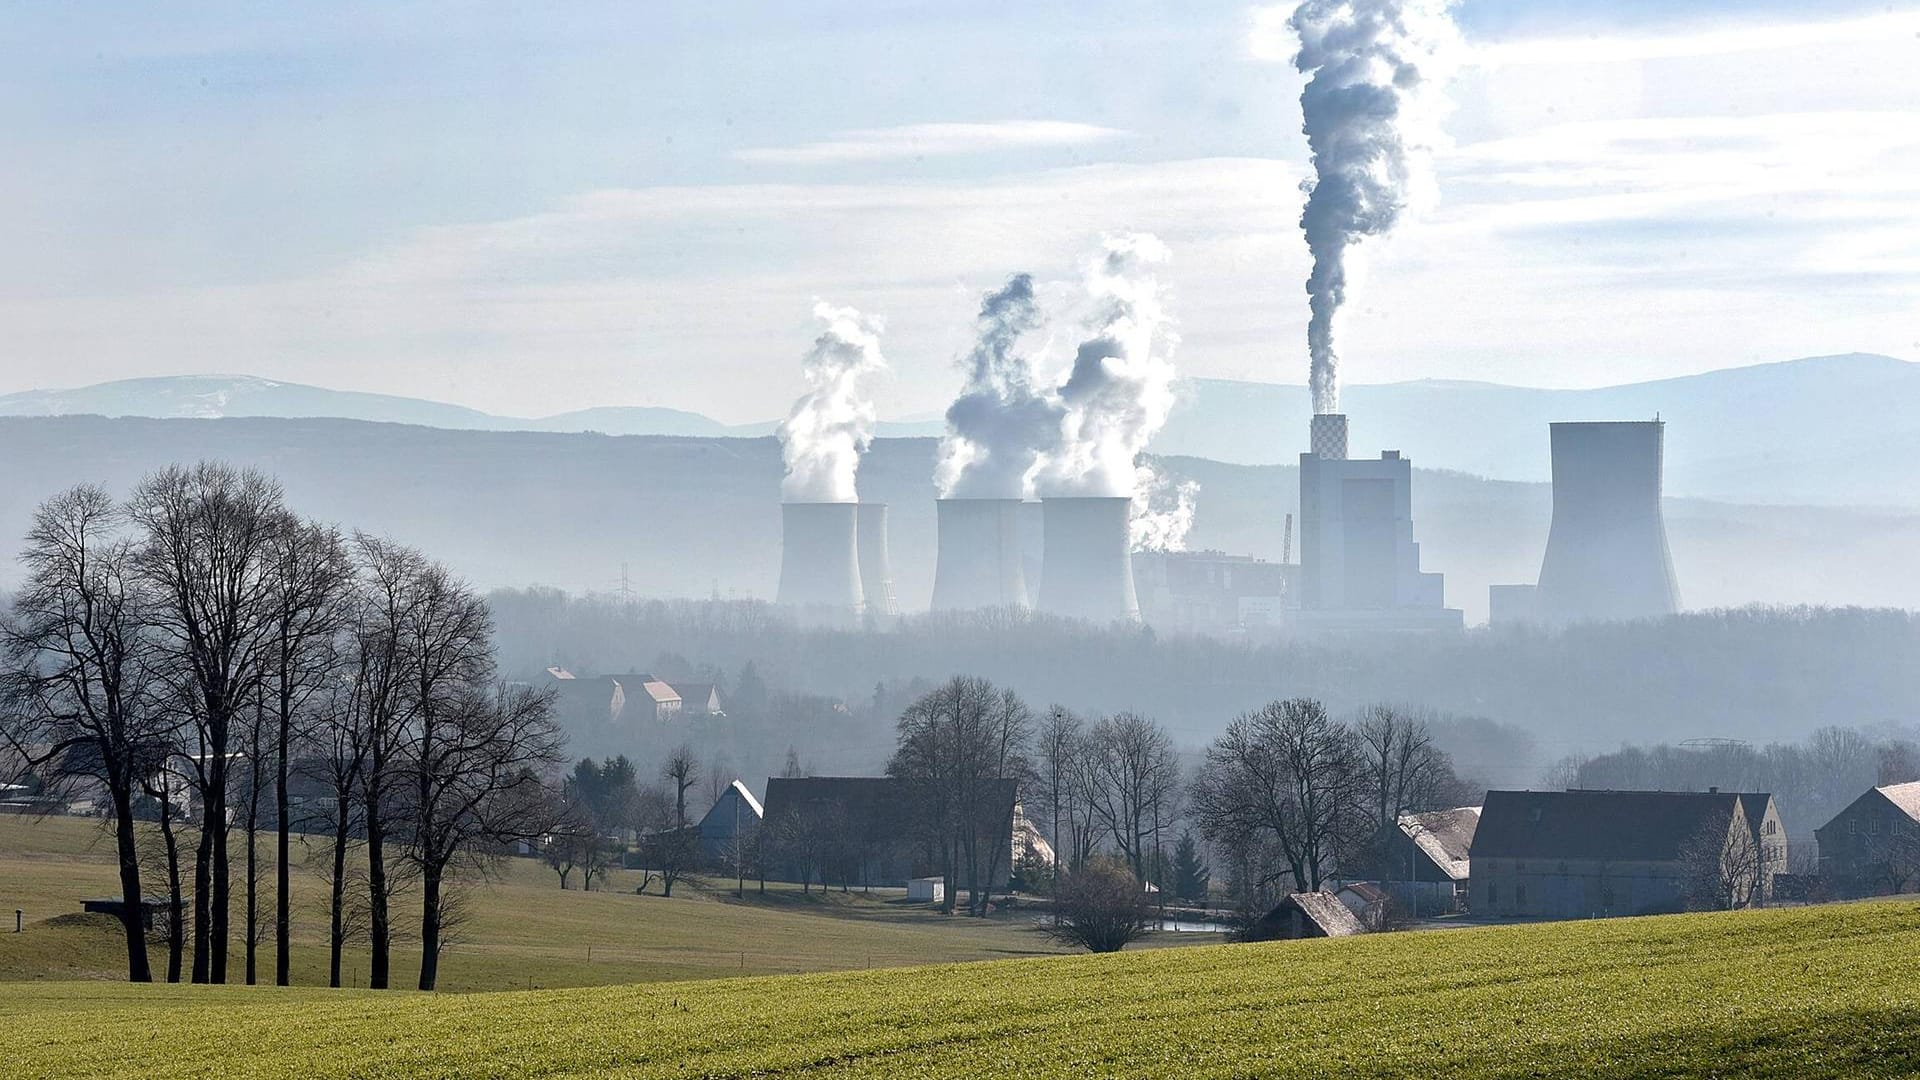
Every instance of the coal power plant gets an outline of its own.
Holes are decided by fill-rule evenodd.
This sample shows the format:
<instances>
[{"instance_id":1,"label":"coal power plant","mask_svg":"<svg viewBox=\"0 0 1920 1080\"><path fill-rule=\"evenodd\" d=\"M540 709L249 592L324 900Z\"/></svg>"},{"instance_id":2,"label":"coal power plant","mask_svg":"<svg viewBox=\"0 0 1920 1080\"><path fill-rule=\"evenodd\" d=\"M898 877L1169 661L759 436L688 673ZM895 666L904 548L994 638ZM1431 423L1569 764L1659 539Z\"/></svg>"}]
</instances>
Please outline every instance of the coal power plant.
<instances>
[{"instance_id":1,"label":"coal power plant","mask_svg":"<svg viewBox=\"0 0 1920 1080\"><path fill-rule=\"evenodd\" d=\"M1024 574L1020 500L1003 498L948 498L936 500L937 550L931 609L945 611L1001 607L1026 608L1030 604Z\"/></svg>"},{"instance_id":2,"label":"coal power plant","mask_svg":"<svg viewBox=\"0 0 1920 1080\"><path fill-rule=\"evenodd\" d=\"M776 602L792 609L805 621L833 625L849 625L857 621L865 608L859 551L859 504L852 502L789 502L782 505L782 561Z\"/></svg>"},{"instance_id":3,"label":"coal power plant","mask_svg":"<svg viewBox=\"0 0 1920 1080\"><path fill-rule=\"evenodd\" d=\"M886 503L856 503L857 539L857 556L865 613L870 617L890 619L898 615L888 545L888 508Z\"/></svg>"},{"instance_id":4,"label":"coal power plant","mask_svg":"<svg viewBox=\"0 0 1920 1080\"><path fill-rule=\"evenodd\" d=\"M1552 470L1552 522L1532 607L1534 620L1554 624L1602 620L1624 620L1671 615L1679 610L1680 600L1662 513L1664 422L1658 421L1553 423L1550 427Z\"/></svg>"},{"instance_id":5,"label":"coal power plant","mask_svg":"<svg viewBox=\"0 0 1920 1080\"><path fill-rule=\"evenodd\" d=\"M1419 544L1414 539L1411 462L1396 451L1383 451L1378 459L1349 459L1346 415L1327 413L1311 417L1310 450L1300 456L1301 546L1300 590L1293 622L1302 630L1428 630L1461 628L1462 611L1445 607L1443 575L1421 571Z\"/></svg>"},{"instance_id":6,"label":"coal power plant","mask_svg":"<svg viewBox=\"0 0 1920 1080\"><path fill-rule=\"evenodd\" d=\"M1131 498L1123 497L1051 497L1042 499L1043 549L1038 609L1048 613L1103 623L1139 620L1139 610L1132 568L1130 525Z\"/></svg>"}]
</instances>

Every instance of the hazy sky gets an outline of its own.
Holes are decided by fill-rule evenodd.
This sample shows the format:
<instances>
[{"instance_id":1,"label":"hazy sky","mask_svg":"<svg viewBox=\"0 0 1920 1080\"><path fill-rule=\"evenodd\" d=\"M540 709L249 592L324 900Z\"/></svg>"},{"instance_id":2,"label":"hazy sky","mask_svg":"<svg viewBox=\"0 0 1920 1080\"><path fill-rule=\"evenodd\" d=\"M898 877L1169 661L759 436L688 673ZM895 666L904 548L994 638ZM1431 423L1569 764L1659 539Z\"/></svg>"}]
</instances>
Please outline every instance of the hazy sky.
<instances>
[{"instance_id":1,"label":"hazy sky","mask_svg":"<svg viewBox=\"0 0 1920 1080\"><path fill-rule=\"evenodd\" d=\"M952 393L978 295L1018 269L1064 282L1105 231L1152 230L1174 250L1166 276L1186 374L1303 383L1306 258L1297 223L1306 164L1285 17L1236 3L653 3L288 5L202 3L161 16L144 4L9 4L0 44L0 391L160 374L232 372L442 399L523 416L602 404L670 404L737 421L780 415L796 394L815 296L886 318L883 416L937 411ZM1465 0L1458 10L1471 61L1455 80L1436 209L1376 251L1345 342L1350 382L1439 377L1588 386L1824 352L1868 349L1920 360L1920 6L1840 0Z\"/></svg>"}]
</instances>

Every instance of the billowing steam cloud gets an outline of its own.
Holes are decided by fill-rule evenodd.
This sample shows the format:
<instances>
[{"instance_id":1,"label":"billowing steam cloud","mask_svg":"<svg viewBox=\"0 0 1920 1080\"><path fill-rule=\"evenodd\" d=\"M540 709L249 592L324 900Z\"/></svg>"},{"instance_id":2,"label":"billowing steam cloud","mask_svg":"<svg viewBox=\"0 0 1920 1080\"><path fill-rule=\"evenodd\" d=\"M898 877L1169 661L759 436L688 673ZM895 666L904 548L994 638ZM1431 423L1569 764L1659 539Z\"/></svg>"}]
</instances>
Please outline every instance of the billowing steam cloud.
<instances>
[{"instance_id":1,"label":"billowing steam cloud","mask_svg":"<svg viewBox=\"0 0 1920 1080\"><path fill-rule=\"evenodd\" d=\"M1028 479L1042 454L1058 446L1064 410L1056 397L1037 385L1029 358L1014 352L1020 336L1041 324L1031 274L1014 274L1003 288L984 296L979 314L976 344L968 358L966 383L946 412L948 431L942 442L935 477L936 488L942 498L1023 498Z\"/></svg>"},{"instance_id":2,"label":"billowing steam cloud","mask_svg":"<svg viewBox=\"0 0 1920 1080\"><path fill-rule=\"evenodd\" d=\"M1431 187L1426 160L1438 134L1439 104L1435 90L1453 33L1448 0L1303 0L1289 19L1301 42L1294 64L1310 78L1300 101L1315 172L1301 222L1314 263L1306 286L1310 297L1311 390L1315 413L1338 412L1337 324L1355 268L1354 245L1365 238L1385 235Z\"/></svg>"},{"instance_id":3,"label":"billowing steam cloud","mask_svg":"<svg viewBox=\"0 0 1920 1080\"><path fill-rule=\"evenodd\" d=\"M1150 234L1132 234L1108 238L1101 256L1088 269L1086 287L1094 306L1093 334L1079 346L1070 373L1056 393L1064 410L1058 447L1045 456L1035 484L1042 495L1127 496L1135 491L1135 457L1163 426L1175 402L1175 370L1167 355L1174 342L1160 303L1157 267L1167 259L1167 247Z\"/></svg>"},{"instance_id":4,"label":"billowing steam cloud","mask_svg":"<svg viewBox=\"0 0 1920 1080\"><path fill-rule=\"evenodd\" d=\"M1132 547L1136 550L1155 551L1183 551L1193 524L1200 485L1191 479L1174 480L1144 461L1136 469L1135 492L1130 513L1129 528Z\"/></svg>"},{"instance_id":5,"label":"billowing steam cloud","mask_svg":"<svg viewBox=\"0 0 1920 1080\"><path fill-rule=\"evenodd\" d=\"M859 456L871 442L876 412L861 385L864 377L886 367L879 346L880 322L853 309L816 302L813 314L825 327L802 362L808 389L779 428L786 468L781 492L786 502L856 502Z\"/></svg>"}]
</instances>

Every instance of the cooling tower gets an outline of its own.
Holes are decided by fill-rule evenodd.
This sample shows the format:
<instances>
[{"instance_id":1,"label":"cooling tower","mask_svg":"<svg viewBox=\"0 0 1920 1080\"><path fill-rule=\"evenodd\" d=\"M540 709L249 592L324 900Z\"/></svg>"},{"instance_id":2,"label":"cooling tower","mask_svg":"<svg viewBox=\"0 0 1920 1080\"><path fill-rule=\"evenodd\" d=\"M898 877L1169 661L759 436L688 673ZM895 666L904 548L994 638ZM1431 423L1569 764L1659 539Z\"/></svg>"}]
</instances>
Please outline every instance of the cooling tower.
<instances>
[{"instance_id":1,"label":"cooling tower","mask_svg":"<svg viewBox=\"0 0 1920 1080\"><path fill-rule=\"evenodd\" d=\"M1664 423L1653 421L1560 423L1551 424L1552 523L1534 602L1534 617L1549 623L1658 617L1678 611L1679 599L1661 509Z\"/></svg>"},{"instance_id":2,"label":"cooling tower","mask_svg":"<svg viewBox=\"0 0 1920 1080\"><path fill-rule=\"evenodd\" d=\"M885 503L858 503L857 508L857 553L860 581L866 612L877 617L891 617L898 613L893 587L888 546L888 509Z\"/></svg>"},{"instance_id":3,"label":"cooling tower","mask_svg":"<svg viewBox=\"0 0 1920 1080\"><path fill-rule=\"evenodd\" d=\"M1044 542L1039 607L1046 612L1103 623L1140 618L1131 563L1129 520L1131 500L1125 497L1062 497L1042 499Z\"/></svg>"},{"instance_id":4,"label":"cooling tower","mask_svg":"<svg viewBox=\"0 0 1920 1080\"><path fill-rule=\"evenodd\" d=\"M1019 519L1021 501L1017 499L937 499L937 543L936 572L931 607L935 610L958 610L994 607L1028 607Z\"/></svg>"},{"instance_id":5,"label":"cooling tower","mask_svg":"<svg viewBox=\"0 0 1920 1080\"><path fill-rule=\"evenodd\" d=\"M863 601L858 543L858 506L854 503L783 503L782 561L777 603L805 612L811 619L828 622L849 622L861 613Z\"/></svg>"}]
</instances>

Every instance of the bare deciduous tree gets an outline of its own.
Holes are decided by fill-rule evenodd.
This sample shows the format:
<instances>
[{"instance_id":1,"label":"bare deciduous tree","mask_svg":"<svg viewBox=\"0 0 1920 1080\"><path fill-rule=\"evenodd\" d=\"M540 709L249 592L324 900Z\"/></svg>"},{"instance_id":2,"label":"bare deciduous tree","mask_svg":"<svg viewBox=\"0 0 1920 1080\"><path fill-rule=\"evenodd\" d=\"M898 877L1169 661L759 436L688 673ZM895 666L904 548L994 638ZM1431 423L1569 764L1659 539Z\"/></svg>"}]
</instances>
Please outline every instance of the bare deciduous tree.
<instances>
[{"instance_id":1,"label":"bare deciduous tree","mask_svg":"<svg viewBox=\"0 0 1920 1080\"><path fill-rule=\"evenodd\" d=\"M287 517L278 483L261 473L204 461L193 468L168 467L143 480L130 501L130 514L146 533L137 553L140 572L156 593L156 621L170 637L196 734L193 760L201 804L201 834L194 875L194 982L226 982L231 898L228 840L230 772L239 733L259 676L260 645L271 611L270 550Z\"/></svg>"},{"instance_id":2,"label":"bare deciduous tree","mask_svg":"<svg viewBox=\"0 0 1920 1080\"><path fill-rule=\"evenodd\" d=\"M951 912L957 905L957 887L964 876L970 914L985 915L990 895L1007 864L1012 805L1004 796L1007 783L1017 787L1029 771L1025 755L1032 721L1030 709L1011 691L1000 691L983 678L957 677L911 704L899 719L897 748L888 766L888 773L912 789L922 835L936 854L945 880L945 910Z\"/></svg>"},{"instance_id":3,"label":"bare deciduous tree","mask_svg":"<svg viewBox=\"0 0 1920 1080\"><path fill-rule=\"evenodd\" d=\"M1115 952L1146 934L1151 925L1152 907L1139 881L1127 865L1096 858L1065 874L1055 886L1053 921L1044 928L1048 936L1096 953Z\"/></svg>"},{"instance_id":4,"label":"bare deciduous tree","mask_svg":"<svg viewBox=\"0 0 1920 1080\"><path fill-rule=\"evenodd\" d=\"M1178 761L1170 738L1156 722L1134 713L1122 713L1099 721L1088 735L1089 802L1102 829L1111 838L1139 883L1144 884L1159 860L1161 831L1173 822L1174 803L1180 784Z\"/></svg>"},{"instance_id":5,"label":"bare deciduous tree","mask_svg":"<svg viewBox=\"0 0 1920 1080\"><path fill-rule=\"evenodd\" d=\"M1317 890L1334 866L1336 857L1365 827L1367 816L1362 806L1363 775L1351 733L1332 719L1318 701L1294 699L1271 704L1236 719L1208 749L1206 762L1189 793L1195 816L1209 840L1253 851L1269 844L1279 855L1298 892Z\"/></svg>"},{"instance_id":6,"label":"bare deciduous tree","mask_svg":"<svg viewBox=\"0 0 1920 1080\"><path fill-rule=\"evenodd\" d=\"M112 807L129 980L148 983L152 977L144 928L144 895L132 805L164 763L172 733L172 719L158 700L152 598L137 572L134 549L122 533L123 513L101 489L82 485L49 500L37 510L21 557L27 574L0 634L5 659L0 679L0 734L27 764L53 782L84 776L104 785Z\"/></svg>"}]
</instances>

